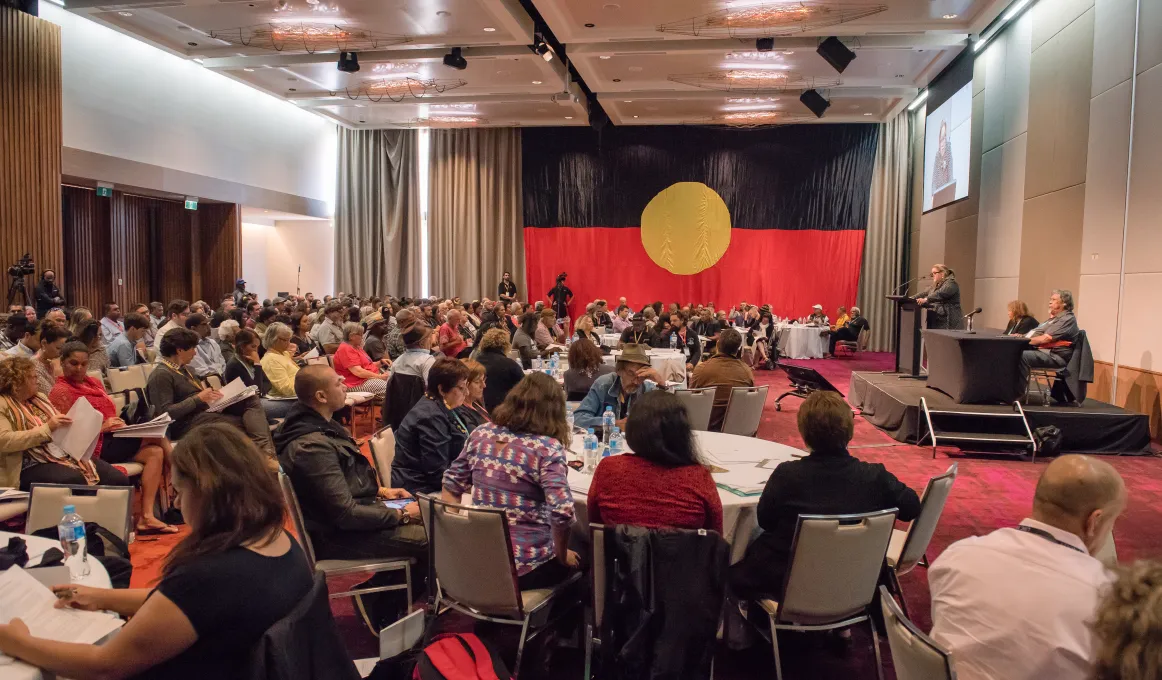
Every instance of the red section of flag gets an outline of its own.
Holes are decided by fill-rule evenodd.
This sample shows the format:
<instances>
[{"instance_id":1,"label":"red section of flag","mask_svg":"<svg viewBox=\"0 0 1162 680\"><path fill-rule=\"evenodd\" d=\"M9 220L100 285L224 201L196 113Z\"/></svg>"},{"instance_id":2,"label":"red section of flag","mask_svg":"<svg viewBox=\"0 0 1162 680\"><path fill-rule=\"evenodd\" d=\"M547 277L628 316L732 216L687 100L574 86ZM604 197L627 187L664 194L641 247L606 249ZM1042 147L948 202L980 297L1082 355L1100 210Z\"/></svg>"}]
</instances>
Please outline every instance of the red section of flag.
<instances>
[{"instance_id":1,"label":"red section of flag","mask_svg":"<svg viewBox=\"0 0 1162 680\"><path fill-rule=\"evenodd\" d=\"M775 315L795 318L808 315L813 304L822 304L828 316L834 318L837 306L858 306L857 293L865 234L863 230L733 230L728 250L714 266L695 275L675 275L661 268L650 259L642 246L639 228L572 227L524 228L527 294L530 300L543 300L560 272L568 272L567 284L575 295L570 315L575 319L587 303L598 298L607 299L613 309L621 295L635 311L656 300L687 303L714 303L717 309L727 309L743 300L751 304L770 304Z\"/></svg>"}]
</instances>

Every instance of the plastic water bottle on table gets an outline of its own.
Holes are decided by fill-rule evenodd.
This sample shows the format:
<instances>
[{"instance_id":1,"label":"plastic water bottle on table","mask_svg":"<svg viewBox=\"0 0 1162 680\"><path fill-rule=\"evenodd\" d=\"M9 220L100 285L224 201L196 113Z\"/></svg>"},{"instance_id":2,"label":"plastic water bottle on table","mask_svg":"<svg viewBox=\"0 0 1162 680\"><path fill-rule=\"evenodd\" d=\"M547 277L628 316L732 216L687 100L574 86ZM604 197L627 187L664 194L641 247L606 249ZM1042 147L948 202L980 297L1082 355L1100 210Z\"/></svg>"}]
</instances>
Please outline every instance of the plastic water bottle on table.
<instances>
[{"instance_id":1,"label":"plastic water bottle on table","mask_svg":"<svg viewBox=\"0 0 1162 680\"><path fill-rule=\"evenodd\" d=\"M61 545L61 549L65 556L65 564L69 569L71 581L80 581L90 574L90 566L88 561L87 542L84 519L76 512L74 505L68 504L63 507L64 514L58 525L58 534Z\"/></svg>"},{"instance_id":2,"label":"plastic water bottle on table","mask_svg":"<svg viewBox=\"0 0 1162 680\"><path fill-rule=\"evenodd\" d=\"M671 334L669 343L671 350L677 350L677 338L676 334Z\"/></svg>"},{"instance_id":3,"label":"plastic water bottle on table","mask_svg":"<svg viewBox=\"0 0 1162 680\"><path fill-rule=\"evenodd\" d=\"M566 418L568 426L570 433L572 433L574 428L575 424L574 408L572 404L566 403Z\"/></svg>"},{"instance_id":4,"label":"plastic water bottle on table","mask_svg":"<svg viewBox=\"0 0 1162 680\"><path fill-rule=\"evenodd\" d=\"M624 436L621 432L619 427L614 426L609 440L608 455L619 455L625 452L624 440Z\"/></svg>"},{"instance_id":5,"label":"plastic water bottle on table","mask_svg":"<svg viewBox=\"0 0 1162 680\"><path fill-rule=\"evenodd\" d=\"M598 441L593 428L588 428L583 440L585 471L590 474L594 472L599 460Z\"/></svg>"},{"instance_id":6,"label":"plastic water bottle on table","mask_svg":"<svg viewBox=\"0 0 1162 680\"><path fill-rule=\"evenodd\" d=\"M602 435L601 442L604 444L609 444L610 436L615 425L616 419L613 410L611 406L606 406L605 410L602 416Z\"/></svg>"}]
</instances>

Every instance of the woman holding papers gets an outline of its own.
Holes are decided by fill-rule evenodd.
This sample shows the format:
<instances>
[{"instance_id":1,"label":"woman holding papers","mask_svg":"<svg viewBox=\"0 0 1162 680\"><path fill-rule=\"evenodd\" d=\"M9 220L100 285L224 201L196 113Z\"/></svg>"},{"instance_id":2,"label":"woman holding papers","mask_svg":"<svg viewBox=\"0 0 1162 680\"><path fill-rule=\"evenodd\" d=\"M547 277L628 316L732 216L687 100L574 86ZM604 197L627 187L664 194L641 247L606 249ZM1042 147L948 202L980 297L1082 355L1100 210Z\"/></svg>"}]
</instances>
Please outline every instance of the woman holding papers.
<instances>
[{"instance_id":1,"label":"woman holding papers","mask_svg":"<svg viewBox=\"0 0 1162 680\"><path fill-rule=\"evenodd\" d=\"M193 358L200 338L193 331L183 328L175 328L165 334L159 342L161 358L156 369L151 373L146 386L147 397L156 414L167 413L173 420L169 430L169 439L178 440L197 424L226 422L241 430L265 453L273 459L274 452L270 437L268 423L258 396L252 395L228 406L222 411L209 411L210 405L224 397L222 393L207 386L192 374L186 366Z\"/></svg>"},{"instance_id":2,"label":"woman holding papers","mask_svg":"<svg viewBox=\"0 0 1162 680\"><path fill-rule=\"evenodd\" d=\"M135 529L139 535L177 533L178 529L156 518L153 513L156 498L164 478L166 463L172 446L165 438L114 437L113 432L127 425L118 415L116 407L105 391L101 381L88 375L89 363L89 349L83 342L75 341L65 344L61 354L62 373L48 397L52 405L62 413L67 413L78 399L85 398L103 417L101 432L91 457L113 464L135 461L144 466L141 477L142 493L142 516Z\"/></svg>"},{"instance_id":3,"label":"woman holding papers","mask_svg":"<svg viewBox=\"0 0 1162 680\"><path fill-rule=\"evenodd\" d=\"M33 360L25 357L11 357L0 361L0 486L11 487L19 486L26 491L34 483L128 486L129 479L108 463L97 459L75 460L53 441L53 433L71 424L71 419L57 411L37 386L37 367Z\"/></svg>"},{"instance_id":4,"label":"woman holding papers","mask_svg":"<svg viewBox=\"0 0 1162 680\"><path fill-rule=\"evenodd\" d=\"M153 589L112 590L68 584L55 587L61 606L90 611L113 611L130 621L101 646L33 637L19 617L0 627L0 651L58 676L74 678L151 678L203 680L251 677L254 652L265 632L302 602L312 588L312 576L302 549L284 528L284 504L278 483L258 450L228 426L217 424L198 427L176 445L172 458L175 484L182 496L184 515L191 531L166 559L160 583ZM334 631L318 630L319 635L336 635Z\"/></svg>"}]
</instances>

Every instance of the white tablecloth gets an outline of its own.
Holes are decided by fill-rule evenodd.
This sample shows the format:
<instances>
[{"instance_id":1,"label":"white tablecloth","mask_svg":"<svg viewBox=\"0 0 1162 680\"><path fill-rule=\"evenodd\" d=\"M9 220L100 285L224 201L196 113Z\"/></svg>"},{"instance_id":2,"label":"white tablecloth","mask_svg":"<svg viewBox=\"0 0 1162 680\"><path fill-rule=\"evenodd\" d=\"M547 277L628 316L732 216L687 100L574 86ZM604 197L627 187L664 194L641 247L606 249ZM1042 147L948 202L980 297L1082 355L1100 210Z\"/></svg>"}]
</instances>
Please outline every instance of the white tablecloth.
<instances>
[{"instance_id":1,"label":"white tablecloth","mask_svg":"<svg viewBox=\"0 0 1162 680\"><path fill-rule=\"evenodd\" d=\"M53 547L59 548L59 542L50 539L0 531L0 545L6 545L11 537L20 536L26 541L29 555L29 565L39 564L44 552ZM17 661L12 663L0 665L0 680L39 680L44 677L39 668ZM101 563L90 557L90 574L78 583L88 586L102 588L110 588L111 584L108 574Z\"/></svg>"},{"instance_id":2,"label":"white tablecloth","mask_svg":"<svg viewBox=\"0 0 1162 680\"><path fill-rule=\"evenodd\" d=\"M781 356L793 359L807 359L822 358L828 347L828 338L820 334L828 328L796 325L780 325L775 328L778 335L778 348Z\"/></svg>"},{"instance_id":3,"label":"white tablecloth","mask_svg":"<svg viewBox=\"0 0 1162 680\"><path fill-rule=\"evenodd\" d=\"M754 468L751 477L755 483L765 482L772 470L757 467L764 459L780 463L805 455L803 451L771 441L723 433L695 431L695 437L706 462L728 469L730 476L738 475L740 471ZM757 524L756 510L760 495L740 496L719 487L719 493L723 508L724 536L731 545L731 563L737 562L744 556L746 548ZM579 529L587 535L588 529L585 494L573 488L573 496L578 515ZM571 452L576 456L583 456L583 439L578 435L572 439ZM590 476L570 471L571 488L576 481L586 488Z\"/></svg>"},{"instance_id":4,"label":"white tablecloth","mask_svg":"<svg viewBox=\"0 0 1162 680\"><path fill-rule=\"evenodd\" d=\"M684 356L680 351L664 349L650 349L649 353L652 367L657 371L663 380L669 383L677 383L686 384L686 361ZM613 365L621 354L621 350L615 350L604 357L605 363Z\"/></svg>"},{"instance_id":5,"label":"white tablecloth","mask_svg":"<svg viewBox=\"0 0 1162 680\"><path fill-rule=\"evenodd\" d=\"M616 333L609 333L600 335L601 345L612 348L616 348L619 344L621 335Z\"/></svg>"}]
</instances>

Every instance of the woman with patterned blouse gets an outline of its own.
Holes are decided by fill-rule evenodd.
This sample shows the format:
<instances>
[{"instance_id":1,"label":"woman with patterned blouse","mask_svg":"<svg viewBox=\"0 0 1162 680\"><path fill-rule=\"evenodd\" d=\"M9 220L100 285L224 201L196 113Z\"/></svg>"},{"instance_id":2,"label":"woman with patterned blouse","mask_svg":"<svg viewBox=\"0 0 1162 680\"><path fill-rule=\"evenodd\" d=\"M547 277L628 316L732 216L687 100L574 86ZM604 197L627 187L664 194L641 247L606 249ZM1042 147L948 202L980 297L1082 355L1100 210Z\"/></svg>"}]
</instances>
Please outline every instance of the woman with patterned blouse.
<instances>
[{"instance_id":1,"label":"woman with patterned blouse","mask_svg":"<svg viewBox=\"0 0 1162 680\"><path fill-rule=\"evenodd\" d=\"M461 454L444 474L442 496L447 502L460 503L462 494L471 493L474 507L504 509L508 517L515 565L521 590L552 587L565 579L579 564L578 555L567 548L569 532L575 516L573 500L567 479L566 452L571 432L565 418L564 392L552 378L542 373L533 373L525 377L492 413L493 422L482 425L471 433Z\"/></svg>"}]
</instances>

